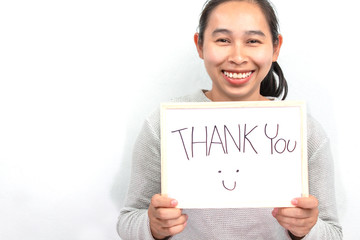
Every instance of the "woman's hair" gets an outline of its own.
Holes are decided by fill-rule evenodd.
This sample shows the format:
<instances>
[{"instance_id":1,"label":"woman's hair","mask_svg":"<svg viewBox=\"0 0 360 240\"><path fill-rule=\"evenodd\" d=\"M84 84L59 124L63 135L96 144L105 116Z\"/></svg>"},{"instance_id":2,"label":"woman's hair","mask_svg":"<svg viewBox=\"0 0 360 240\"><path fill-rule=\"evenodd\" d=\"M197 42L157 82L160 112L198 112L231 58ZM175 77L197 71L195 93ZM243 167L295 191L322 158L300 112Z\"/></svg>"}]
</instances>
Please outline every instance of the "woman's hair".
<instances>
[{"instance_id":1,"label":"woman's hair","mask_svg":"<svg viewBox=\"0 0 360 240\"><path fill-rule=\"evenodd\" d=\"M204 39L204 32L207 26L209 19L209 17L214 9L221 4L226 2L235 1L246 1L258 5L262 11L269 25L272 36L273 45L275 46L280 43L278 38L279 32L278 20L274 10L271 4L268 0L208 0L205 4L202 12L200 17L198 29L199 33L198 43L202 46ZM260 94L264 96L279 97L282 95L282 101L286 98L288 91L288 86L286 80L280 67L277 62L273 62L270 71L264 79L261 84L260 90ZM277 80L275 74L277 75L278 81Z\"/></svg>"}]
</instances>

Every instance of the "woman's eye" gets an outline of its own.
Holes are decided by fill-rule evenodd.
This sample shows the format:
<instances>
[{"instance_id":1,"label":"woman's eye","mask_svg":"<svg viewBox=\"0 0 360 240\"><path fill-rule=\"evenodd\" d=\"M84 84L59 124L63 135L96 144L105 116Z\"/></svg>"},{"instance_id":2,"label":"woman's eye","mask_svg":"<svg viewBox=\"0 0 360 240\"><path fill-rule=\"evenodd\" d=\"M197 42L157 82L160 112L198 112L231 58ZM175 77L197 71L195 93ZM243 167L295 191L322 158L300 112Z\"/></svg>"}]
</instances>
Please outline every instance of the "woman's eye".
<instances>
[{"instance_id":1,"label":"woman's eye","mask_svg":"<svg viewBox=\"0 0 360 240\"><path fill-rule=\"evenodd\" d=\"M229 43L230 41L226 39L217 39L216 42L225 43Z\"/></svg>"},{"instance_id":2,"label":"woman's eye","mask_svg":"<svg viewBox=\"0 0 360 240\"><path fill-rule=\"evenodd\" d=\"M261 43L260 42L260 41L253 39L252 39L248 41L248 43L253 44Z\"/></svg>"}]
</instances>

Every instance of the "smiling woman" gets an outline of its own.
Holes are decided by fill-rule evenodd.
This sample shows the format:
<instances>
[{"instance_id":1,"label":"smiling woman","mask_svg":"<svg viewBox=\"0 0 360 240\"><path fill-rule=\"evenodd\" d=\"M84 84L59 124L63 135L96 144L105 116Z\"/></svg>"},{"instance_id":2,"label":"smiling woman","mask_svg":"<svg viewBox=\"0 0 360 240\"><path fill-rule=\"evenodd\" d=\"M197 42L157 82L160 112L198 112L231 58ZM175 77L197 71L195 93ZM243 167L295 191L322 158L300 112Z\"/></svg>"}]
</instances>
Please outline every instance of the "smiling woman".
<instances>
[{"instance_id":1,"label":"smiling woman","mask_svg":"<svg viewBox=\"0 0 360 240\"><path fill-rule=\"evenodd\" d=\"M269 81L269 79L264 80L267 75L272 75L271 69L273 64L278 58L282 42L282 36L278 34L273 38L271 29L263 12L257 5L245 1L241 2L235 1L228 1L216 7L213 11L209 20L204 18L199 20L207 23L207 25L200 23L199 33L195 34L194 38L200 58L204 59L205 66L210 77L213 83L213 88L205 94L213 101L246 101L267 100L260 92L260 87L263 81ZM284 83L285 99L286 95L286 83L285 79L281 79ZM208 5L204 12L208 11L214 6ZM279 94L272 93L270 96L278 97Z\"/></svg>"},{"instance_id":2,"label":"smiling woman","mask_svg":"<svg viewBox=\"0 0 360 240\"><path fill-rule=\"evenodd\" d=\"M242 4L248 5L249 8L242 8L243 13L237 9L232 9L224 15L221 11L226 11L240 1L227 1L209 1L205 7L201 16L199 24L199 33L195 34L194 38L200 57L203 58L204 44L210 41L217 43L218 46L226 46L227 51L236 51L228 54L236 54L232 65L237 64L237 68L241 68L245 66L239 66L239 61L243 61L240 65L245 65L243 62L249 59L241 59L246 57L246 47L257 48L252 51L258 54L267 47L274 50L266 53L274 56L270 67L271 71L266 71L267 75L261 78L260 89L260 95L265 96L282 97L283 101L286 98L288 89L287 84L281 69L276 61L282 44L282 37L278 32L278 20L272 7L268 1L243 1ZM245 72L234 69L230 78L229 74L225 74L229 83L240 84L247 82L246 80L240 81L234 81L234 73L243 73ZM237 43L234 39L241 34L241 42ZM209 74L210 75L210 67L206 67ZM207 33L212 38L206 39ZM210 13L212 16L209 24L209 17ZM248 71L247 73L251 74L255 71ZM217 8L216 14L212 11ZM277 82L275 75L279 78ZM208 97L212 94L210 90ZM223 50L221 54L226 54ZM241 101L247 99L237 99ZM222 3L221 7L218 3ZM219 23L224 24L220 26Z\"/></svg>"},{"instance_id":3,"label":"smiling woman","mask_svg":"<svg viewBox=\"0 0 360 240\"><path fill-rule=\"evenodd\" d=\"M177 200L159 194L161 190L160 120L159 111L155 111L145 122L136 144L133 157L133 163L130 187L125 206L121 211L118 226L118 232L123 239L195 239L301 239L306 236L306 240L329 239L342 239L342 229L338 222L335 202L332 160L328 139L319 124L312 118L308 117L307 136L309 175L310 197L295 197L292 202L293 208L258 209L179 209ZM199 32L193 35L199 57L203 59L206 70L212 82L211 90L201 90L192 95L176 98L176 102L256 101L285 100L287 93L287 83L277 62L283 40L282 36L278 33L278 21L271 4L266 0L209 0L204 8L199 21ZM233 186L222 180L223 187L230 191L236 188L236 181ZM174 131L181 137L181 130Z\"/></svg>"}]
</instances>

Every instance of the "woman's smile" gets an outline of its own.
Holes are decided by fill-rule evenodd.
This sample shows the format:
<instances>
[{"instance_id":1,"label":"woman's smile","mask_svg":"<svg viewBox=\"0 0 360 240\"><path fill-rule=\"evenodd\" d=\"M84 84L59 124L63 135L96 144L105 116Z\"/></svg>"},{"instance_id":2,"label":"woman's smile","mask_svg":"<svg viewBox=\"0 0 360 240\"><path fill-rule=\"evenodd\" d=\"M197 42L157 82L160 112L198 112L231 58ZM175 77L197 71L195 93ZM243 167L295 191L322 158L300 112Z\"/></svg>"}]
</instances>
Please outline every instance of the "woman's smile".
<instances>
[{"instance_id":1,"label":"woman's smile","mask_svg":"<svg viewBox=\"0 0 360 240\"><path fill-rule=\"evenodd\" d=\"M240 72L232 71L222 71L224 77L230 84L237 85L241 85L246 83L250 80L252 76L254 71L244 71Z\"/></svg>"}]
</instances>

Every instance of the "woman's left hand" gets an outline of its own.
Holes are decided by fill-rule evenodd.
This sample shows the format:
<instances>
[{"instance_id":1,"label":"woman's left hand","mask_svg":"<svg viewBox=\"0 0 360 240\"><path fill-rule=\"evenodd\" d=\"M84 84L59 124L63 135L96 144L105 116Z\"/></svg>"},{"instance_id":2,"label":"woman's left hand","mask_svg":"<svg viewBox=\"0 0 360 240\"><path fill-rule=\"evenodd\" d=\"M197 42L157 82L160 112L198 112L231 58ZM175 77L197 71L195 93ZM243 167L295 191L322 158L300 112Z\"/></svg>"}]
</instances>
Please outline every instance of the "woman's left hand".
<instances>
[{"instance_id":1,"label":"woman's left hand","mask_svg":"<svg viewBox=\"0 0 360 240\"><path fill-rule=\"evenodd\" d=\"M308 234L317 221L319 212L318 209L318 202L317 198L313 196L298 198L293 199L291 203L296 207L292 208L274 208L272 215L276 218L280 225L292 233L295 237L303 237Z\"/></svg>"}]
</instances>

